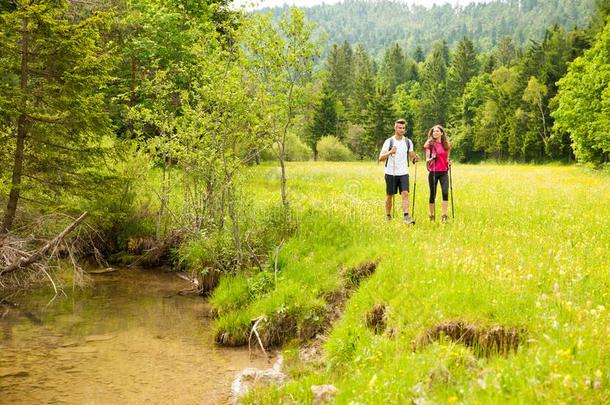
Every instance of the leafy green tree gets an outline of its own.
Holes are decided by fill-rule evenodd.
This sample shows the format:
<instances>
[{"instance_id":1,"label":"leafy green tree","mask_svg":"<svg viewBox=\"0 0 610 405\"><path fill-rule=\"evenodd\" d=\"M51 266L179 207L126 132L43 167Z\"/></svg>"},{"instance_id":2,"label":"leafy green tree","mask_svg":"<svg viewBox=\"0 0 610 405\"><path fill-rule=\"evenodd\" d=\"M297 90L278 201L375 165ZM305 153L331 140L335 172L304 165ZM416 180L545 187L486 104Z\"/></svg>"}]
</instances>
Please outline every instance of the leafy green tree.
<instances>
[{"instance_id":1,"label":"leafy green tree","mask_svg":"<svg viewBox=\"0 0 610 405\"><path fill-rule=\"evenodd\" d=\"M281 197L284 207L288 207L288 200L286 186L286 169L285 165L286 151L286 138L297 114L306 105L305 89L312 72L313 60L319 55L319 46L312 39L312 25L306 22L303 11L293 7L280 20L277 28L272 25L269 17L254 16L253 31L248 42L247 47L252 59L251 70L266 90L266 95L261 101L260 109L264 110L268 120L266 129L274 142L281 170Z\"/></svg>"},{"instance_id":2,"label":"leafy green tree","mask_svg":"<svg viewBox=\"0 0 610 405\"><path fill-rule=\"evenodd\" d=\"M610 161L610 136L608 130L610 126L610 93L607 88L610 81L610 24L606 24L605 28L596 36L593 46L569 65L567 74L558 82L559 90L557 97L558 108L551 114L555 121L556 129L565 131L570 134L573 143L574 153L579 160L598 164Z\"/></svg>"},{"instance_id":3,"label":"leafy green tree","mask_svg":"<svg viewBox=\"0 0 610 405\"><path fill-rule=\"evenodd\" d=\"M482 158L485 151L482 142L485 138L485 135L477 136L477 131L482 115L482 110L492 91L491 86L491 81L487 72L475 77L467 83L462 96L461 110L456 133L452 138L453 156L462 161L470 161Z\"/></svg>"},{"instance_id":4,"label":"leafy green tree","mask_svg":"<svg viewBox=\"0 0 610 405\"><path fill-rule=\"evenodd\" d=\"M533 156L542 158L545 152L548 147L550 135L550 128L547 122L546 99L548 91L547 87L532 76L529 81L522 98L525 103L529 105L529 112L528 117L531 122L524 136L524 142L522 148L522 152L526 158Z\"/></svg>"},{"instance_id":5,"label":"leafy green tree","mask_svg":"<svg viewBox=\"0 0 610 405\"><path fill-rule=\"evenodd\" d=\"M4 233L12 228L20 200L24 198L37 199L32 194L37 189L42 191L38 197L52 200L65 190L71 192L91 186L98 180L94 174L85 175L86 168L100 164L98 159L108 150L106 137L111 136L111 126L104 104L102 90L110 80L109 71L113 63L101 43L100 31L107 24L106 15L100 14L74 22L66 18L70 6L64 1L41 0L34 2L14 2L14 9L0 13L0 106L1 116L0 131L5 138L3 144L13 152L12 157L4 166L10 168L11 178L2 180L10 182L10 191L1 229Z\"/></svg>"}]
</instances>

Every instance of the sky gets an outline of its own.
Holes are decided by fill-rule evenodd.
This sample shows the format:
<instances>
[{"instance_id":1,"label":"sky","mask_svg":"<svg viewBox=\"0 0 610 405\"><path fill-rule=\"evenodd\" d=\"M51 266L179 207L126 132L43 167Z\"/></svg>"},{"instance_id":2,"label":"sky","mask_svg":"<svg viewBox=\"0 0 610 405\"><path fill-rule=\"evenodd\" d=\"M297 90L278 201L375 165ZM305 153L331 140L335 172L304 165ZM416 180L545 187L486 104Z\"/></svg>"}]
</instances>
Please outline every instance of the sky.
<instances>
[{"instance_id":1,"label":"sky","mask_svg":"<svg viewBox=\"0 0 610 405\"><path fill-rule=\"evenodd\" d=\"M284 4L295 5L300 7L307 6L312 6L323 3L328 4L332 4L340 2L342 0L234 0L233 4L237 6L247 5L250 8L249 4L256 3L256 8L280 6ZM465 5L475 1L475 0L401 0L404 2L410 4L415 4L427 6L431 6L434 4L442 4L449 3L453 5L459 4L460 5ZM477 0L476 1L482 2L481 0Z\"/></svg>"}]
</instances>

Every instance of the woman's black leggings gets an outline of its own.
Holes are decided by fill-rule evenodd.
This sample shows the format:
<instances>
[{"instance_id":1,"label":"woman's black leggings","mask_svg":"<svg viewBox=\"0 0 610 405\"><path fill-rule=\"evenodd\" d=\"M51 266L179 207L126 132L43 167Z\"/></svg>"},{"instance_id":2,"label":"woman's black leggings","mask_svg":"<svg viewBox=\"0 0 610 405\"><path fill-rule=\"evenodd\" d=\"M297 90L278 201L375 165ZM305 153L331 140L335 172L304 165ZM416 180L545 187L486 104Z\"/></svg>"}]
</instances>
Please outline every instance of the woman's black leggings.
<instances>
[{"instance_id":1,"label":"woman's black leggings","mask_svg":"<svg viewBox=\"0 0 610 405\"><path fill-rule=\"evenodd\" d=\"M430 191L429 203L431 204L435 202L436 192L437 183L440 182L442 193L442 197L443 201L448 201L449 193L449 180L447 171L442 171L440 172L429 172L428 179Z\"/></svg>"}]
</instances>

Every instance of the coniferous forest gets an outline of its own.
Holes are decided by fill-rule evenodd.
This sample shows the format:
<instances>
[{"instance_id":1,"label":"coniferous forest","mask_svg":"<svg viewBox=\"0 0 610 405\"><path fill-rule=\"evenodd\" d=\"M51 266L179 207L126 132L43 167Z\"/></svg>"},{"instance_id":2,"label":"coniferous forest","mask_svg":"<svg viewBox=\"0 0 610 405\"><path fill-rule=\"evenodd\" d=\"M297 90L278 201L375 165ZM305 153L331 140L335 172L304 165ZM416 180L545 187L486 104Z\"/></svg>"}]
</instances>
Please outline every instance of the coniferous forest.
<instances>
[{"instance_id":1,"label":"coniferous forest","mask_svg":"<svg viewBox=\"0 0 610 405\"><path fill-rule=\"evenodd\" d=\"M317 94L318 100L310 117L306 138L317 157L316 144L321 137L331 135L340 139L358 158L373 157L391 129L391 116L407 117L409 134L420 146L425 139L425 131L437 122L451 129L456 155L462 161L476 161L489 158L520 161L575 160L575 152L581 160L586 152L588 161L599 163L607 162L607 153L602 153L592 160L593 155L581 148L574 140L583 131L567 129L576 123L563 113L572 108L567 82L576 75L586 82L581 73L568 72L568 66L574 59L591 60L596 47L608 41L603 38L604 4L588 2L494 2L453 8L449 6L426 8L391 2L348 1L340 5L312 7L305 12L317 25L317 33L331 38L324 51ZM365 21L380 20L372 29ZM603 92L603 83L594 94ZM586 120L593 122L597 120L592 116Z\"/></svg>"}]
</instances>

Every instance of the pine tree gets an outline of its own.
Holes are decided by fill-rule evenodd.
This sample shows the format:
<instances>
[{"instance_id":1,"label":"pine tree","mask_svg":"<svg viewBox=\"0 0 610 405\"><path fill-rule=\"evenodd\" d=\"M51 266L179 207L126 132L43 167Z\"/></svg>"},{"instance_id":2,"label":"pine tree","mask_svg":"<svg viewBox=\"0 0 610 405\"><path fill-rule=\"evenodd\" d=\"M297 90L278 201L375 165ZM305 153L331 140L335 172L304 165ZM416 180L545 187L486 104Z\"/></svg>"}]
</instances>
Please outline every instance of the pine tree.
<instances>
[{"instance_id":1,"label":"pine tree","mask_svg":"<svg viewBox=\"0 0 610 405\"><path fill-rule=\"evenodd\" d=\"M365 138L369 156L376 156L385 140L392 135L395 115L392 106L391 94L384 86L377 86L375 93L370 102L368 119Z\"/></svg>"},{"instance_id":2,"label":"pine tree","mask_svg":"<svg viewBox=\"0 0 610 405\"><path fill-rule=\"evenodd\" d=\"M326 84L333 92L347 110L350 110L350 100L354 84L354 75L353 52L349 43L345 42L342 45L334 44L327 59L326 66Z\"/></svg>"},{"instance_id":3,"label":"pine tree","mask_svg":"<svg viewBox=\"0 0 610 405\"><path fill-rule=\"evenodd\" d=\"M321 98L318 104L315 108L311 125L308 131L308 135L306 140L307 144L311 147L314 153L314 160L317 160L318 155L317 144L320 139L325 136L333 136L338 137L339 131L338 124L337 99L333 91L328 86L324 86L322 93Z\"/></svg>"},{"instance_id":4,"label":"pine tree","mask_svg":"<svg viewBox=\"0 0 610 405\"><path fill-rule=\"evenodd\" d=\"M357 45L354 55L354 89L350 103L352 107L350 116L353 123L362 124L366 122L367 111L370 101L374 94L375 90L375 76L373 63L367 51L362 45Z\"/></svg>"},{"instance_id":5,"label":"pine tree","mask_svg":"<svg viewBox=\"0 0 610 405\"><path fill-rule=\"evenodd\" d=\"M93 166L96 158L105 150L100 146L103 137L111 134L111 127L104 103L102 90L108 81L111 64L101 45L99 28L104 26L103 15L77 21L67 19L68 2L48 0L34 2L16 2L14 10L0 14L0 109L3 113L1 125L6 132L6 146L14 153L9 162L5 162L11 169L10 191L1 231L7 231L12 228L19 201L37 189L43 191L38 198L52 198L64 190L73 190L95 180L92 176L82 176L82 169Z\"/></svg>"},{"instance_id":6,"label":"pine tree","mask_svg":"<svg viewBox=\"0 0 610 405\"><path fill-rule=\"evenodd\" d=\"M381 84L388 90L389 94L393 94L397 86L405 82L408 78L407 65L407 61L402 48L397 42L386 51L384 56L382 65L379 74Z\"/></svg>"},{"instance_id":7,"label":"pine tree","mask_svg":"<svg viewBox=\"0 0 610 405\"><path fill-rule=\"evenodd\" d=\"M447 69L443 55L442 46L436 46L428 56L423 66L421 74L422 98L419 106L418 117L419 129L424 131L436 124L446 125L448 115L449 97L447 91Z\"/></svg>"},{"instance_id":8,"label":"pine tree","mask_svg":"<svg viewBox=\"0 0 610 405\"><path fill-rule=\"evenodd\" d=\"M465 36L458 44L451 65L448 75L449 87L454 97L461 97L462 94L466 85L471 78L477 75L479 67L478 66L477 56L472 41Z\"/></svg>"}]
</instances>

